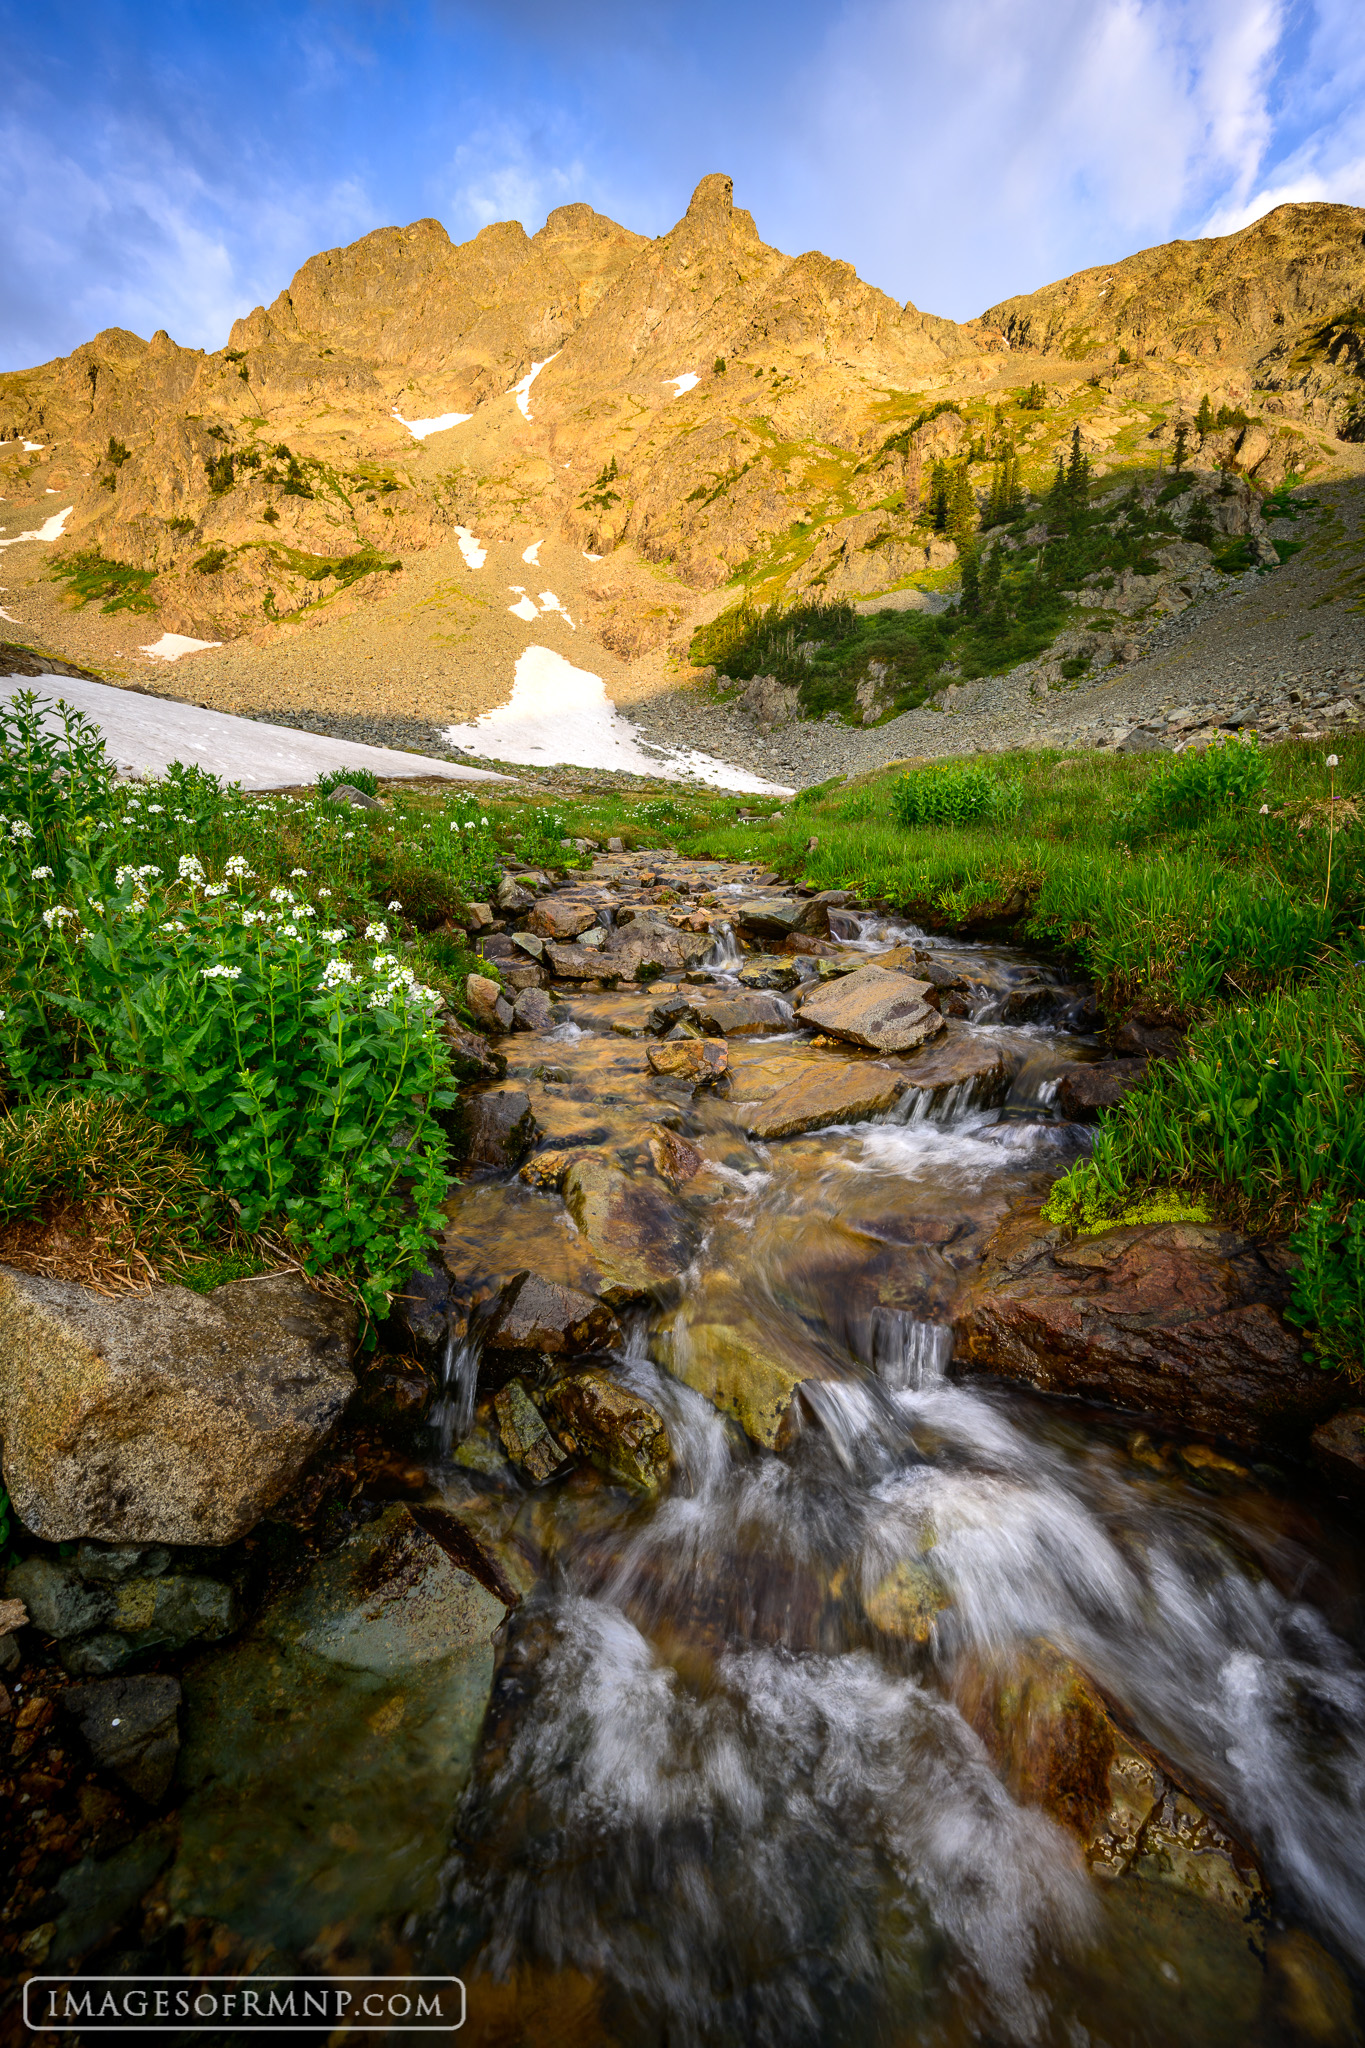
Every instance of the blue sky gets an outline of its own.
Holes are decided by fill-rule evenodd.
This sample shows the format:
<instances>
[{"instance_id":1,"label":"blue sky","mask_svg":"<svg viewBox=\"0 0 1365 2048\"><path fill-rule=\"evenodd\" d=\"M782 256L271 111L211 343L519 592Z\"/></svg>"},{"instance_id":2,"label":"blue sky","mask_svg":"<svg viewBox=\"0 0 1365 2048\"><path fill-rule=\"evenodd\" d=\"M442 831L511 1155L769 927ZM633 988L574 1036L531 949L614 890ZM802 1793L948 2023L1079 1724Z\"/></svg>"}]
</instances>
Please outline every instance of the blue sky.
<instances>
[{"instance_id":1,"label":"blue sky","mask_svg":"<svg viewBox=\"0 0 1365 2048\"><path fill-rule=\"evenodd\" d=\"M277 294L306 256L385 224L433 214L460 240L492 219L518 217L533 231L555 204L581 198L642 233L666 231L705 172L727 170L766 240L792 253L818 246L898 298L961 319L1012 293L1170 237L1229 231L1288 197L1365 202L1365 10L1358 0L893 0L631 0L526 0L520 5L376 0L164 1L0 0L1 368L17 368L67 351L105 325L168 330L185 345L222 346L232 318Z\"/></svg>"}]
</instances>

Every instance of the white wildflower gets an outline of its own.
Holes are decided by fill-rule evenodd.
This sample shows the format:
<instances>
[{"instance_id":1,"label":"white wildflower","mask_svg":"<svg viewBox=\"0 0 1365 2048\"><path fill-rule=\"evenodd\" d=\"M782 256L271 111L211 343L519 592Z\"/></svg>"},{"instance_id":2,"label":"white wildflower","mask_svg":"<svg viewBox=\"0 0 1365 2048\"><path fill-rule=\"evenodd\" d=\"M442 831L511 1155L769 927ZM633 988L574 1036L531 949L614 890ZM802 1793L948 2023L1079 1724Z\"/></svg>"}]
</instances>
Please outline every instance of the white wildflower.
<instances>
[{"instance_id":1,"label":"white wildflower","mask_svg":"<svg viewBox=\"0 0 1365 2048\"><path fill-rule=\"evenodd\" d=\"M239 854L228 857L224 867L224 876L242 879L255 879L254 874L245 858Z\"/></svg>"},{"instance_id":2,"label":"white wildflower","mask_svg":"<svg viewBox=\"0 0 1365 2048\"><path fill-rule=\"evenodd\" d=\"M297 925L291 922L281 925L280 930L280 936L292 939L298 939L300 935Z\"/></svg>"},{"instance_id":3,"label":"white wildflower","mask_svg":"<svg viewBox=\"0 0 1365 2048\"><path fill-rule=\"evenodd\" d=\"M380 944L389 938L388 925L383 921L375 921L366 926L364 935L366 939Z\"/></svg>"},{"instance_id":4,"label":"white wildflower","mask_svg":"<svg viewBox=\"0 0 1365 2048\"><path fill-rule=\"evenodd\" d=\"M296 868L290 871L290 879L299 879L306 878L309 871L302 868Z\"/></svg>"},{"instance_id":5,"label":"white wildflower","mask_svg":"<svg viewBox=\"0 0 1365 2048\"><path fill-rule=\"evenodd\" d=\"M321 888L316 892L320 898L330 898L334 892L327 888Z\"/></svg>"},{"instance_id":6,"label":"white wildflower","mask_svg":"<svg viewBox=\"0 0 1365 2048\"><path fill-rule=\"evenodd\" d=\"M31 868L31 879L35 880L50 879L53 875L53 869L47 865L41 865Z\"/></svg>"},{"instance_id":7,"label":"white wildflower","mask_svg":"<svg viewBox=\"0 0 1365 2048\"><path fill-rule=\"evenodd\" d=\"M223 963L216 963L201 970L201 976L206 979L237 980L241 974L241 968Z\"/></svg>"},{"instance_id":8,"label":"white wildflower","mask_svg":"<svg viewBox=\"0 0 1365 2048\"><path fill-rule=\"evenodd\" d=\"M205 879L204 870L198 858L190 853L179 856L178 867L178 876L180 880L189 882L193 885L202 885Z\"/></svg>"},{"instance_id":9,"label":"white wildflower","mask_svg":"<svg viewBox=\"0 0 1365 2048\"><path fill-rule=\"evenodd\" d=\"M343 927L321 929L319 936L322 941L333 944L342 942L347 936L347 929Z\"/></svg>"},{"instance_id":10,"label":"white wildflower","mask_svg":"<svg viewBox=\"0 0 1365 2048\"><path fill-rule=\"evenodd\" d=\"M15 819L10 824L9 828L10 836L16 840L25 840L32 839L34 835L31 827L24 819Z\"/></svg>"},{"instance_id":11,"label":"white wildflower","mask_svg":"<svg viewBox=\"0 0 1365 2048\"><path fill-rule=\"evenodd\" d=\"M324 988L331 988L338 985L354 983L356 978L353 970L349 963L340 959L330 960L324 969L320 986Z\"/></svg>"},{"instance_id":12,"label":"white wildflower","mask_svg":"<svg viewBox=\"0 0 1365 2048\"><path fill-rule=\"evenodd\" d=\"M68 921L75 919L77 914L73 909L58 905L45 910L42 914L42 920L45 926L50 930Z\"/></svg>"},{"instance_id":13,"label":"white wildflower","mask_svg":"<svg viewBox=\"0 0 1365 2048\"><path fill-rule=\"evenodd\" d=\"M293 904L295 899L292 892L280 886L276 886L269 891L269 901L278 904Z\"/></svg>"},{"instance_id":14,"label":"white wildflower","mask_svg":"<svg viewBox=\"0 0 1365 2048\"><path fill-rule=\"evenodd\" d=\"M394 899L389 902L387 906L388 911L392 913L401 913L403 907L400 900Z\"/></svg>"},{"instance_id":15,"label":"white wildflower","mask_svg":"<svg viewBox=\"0 0 1365 2048\"><path fill-rule=\"evenodd\" d=\"M316 909L310 905L296 906L295 916L306 919L314 919L317 915Z\"/></svg>"},{"instance_id":16,"label":"white wildflower","mask_svg":"<svg viewBox=\"0 0 1365 2048\"><path fill-rule=\"evenodd\" d=\"M148 809L149 815L160 815L164 814L164 807L157 804L149 804Z\"/></svg>"},{"instance_id":17,"label":"white wildflower","mask_svg":"<svg viewBox=\"0 0 1365 2048\"><path fill-rule=\"evenodd\" d=\"M1267 802L1260 807L1260 815L1265 815L1269 814L1270 807Z\"/></svg>"},{"instance_id":18,"label":"white wildflower","mask_svg":"<svg viewBox=\"0 0 1365 2048\"><path fill-rule=\"evenodd\" d=\"M208 884L203 891L205 897L209 899L217 899L228 893L228 886L226 882Z\"/></svg>"},{"instance_id":19,"label":"white wildflower","mask_svg":"<svg viewBox=\"0 0 1365 2048\"><path fill-rule=\"evenodd\" d=\"M1339 764L1339 757L1333 754L1326 757L1326 765L1331 769L1335 769Z\"/></svg>"}]
</instances>

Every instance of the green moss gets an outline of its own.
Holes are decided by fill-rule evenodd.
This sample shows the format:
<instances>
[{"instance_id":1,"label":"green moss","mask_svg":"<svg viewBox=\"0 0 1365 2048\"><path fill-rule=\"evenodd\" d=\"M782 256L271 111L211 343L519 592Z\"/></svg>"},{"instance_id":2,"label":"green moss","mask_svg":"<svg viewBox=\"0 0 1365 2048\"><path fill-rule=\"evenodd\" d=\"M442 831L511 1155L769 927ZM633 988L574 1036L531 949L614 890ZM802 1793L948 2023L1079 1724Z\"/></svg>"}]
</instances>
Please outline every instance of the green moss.
<instances>
[{"instance_id":1,"label":"green moss","mask_svg":"<svg viewBox=\"0 0 1365 2048\"><path fill-rule=\"evenodd\" d=\"M1055 1184L1042 1211L1045 1221L1071 1228L1077 1237L1089 1237L1119 1226L1163 1224L1181 1222L1208 1224L1215 1219L1206 1202L1186 1191L1170 1188L1153 1189L1130 1201L1115 1203L1097 1189L1076 1190L1069 1175Z\"/></svg>"}]
</instances>

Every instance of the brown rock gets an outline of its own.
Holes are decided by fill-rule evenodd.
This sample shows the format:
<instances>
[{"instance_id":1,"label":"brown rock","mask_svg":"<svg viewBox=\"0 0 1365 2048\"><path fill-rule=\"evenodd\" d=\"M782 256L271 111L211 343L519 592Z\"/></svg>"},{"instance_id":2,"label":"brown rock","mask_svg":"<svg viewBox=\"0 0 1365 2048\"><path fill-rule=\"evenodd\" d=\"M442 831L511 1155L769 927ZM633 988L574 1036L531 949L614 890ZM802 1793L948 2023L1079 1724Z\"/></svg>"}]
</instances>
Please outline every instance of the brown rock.
<instances>
[{"instance_id":1,"label":"brown rock","mask_svg":"<svg viewBox=\"0 0 1365 2048\"><path fill-rule=\"evenodd\" d=\"M722 1040L688 1040L658 1044L647 1049L647 1060L651 1071L659 1075L680 1077L691 1080L699 1087L714 1082L727 1072L729 1063L727 1048Z\"/></svg>"},{"instance_id":2,"label":"brown rock","mask_svg":"<svg viewBox=\"0 0 1365 2048\"><path fill-rule=\"evenodd\" d=\"M742 996L715 996L698 1000L696 1014L703 1032L718 1037L745 1036L784 1031L791 1028L791 1020L785 1009L771 994L756 993Z\"/></svg>"},{"instance_id":3,"label":"brown rock","mask_svg":"<svg viewBox=\"0 0 1365 2048\"><path fill-rule=\"evenodd\" d=\"M1365 1492L1365 1410L1357 1407L1342 1410L1322 1423L1312 1433L1311 1446L1314 1457L1327 1478L1342 1491L1354 1494Z\"/></svg>"},{"instance_id":4,"label":"brown rock","mask_svg":"<svg viewBox=\"0 0 1365 2048\"><path fill-rule=\"evenodd\" d=\"M447 1018L441 1020L440 1032L450 1056L452 1068L457 1078L476 1081L501 1079L505 1074L507 1066L506 1055L489 1047L489 1040Z\"/></svg>"},{"instance_id":5,"label":"brown rock","mask_svg":"<svg viewBox=\"0 0 1365 2048\"><path fill-rule=\"evenodd\" d=\"M1123 1021L1112 1034L1113 1052L1123 1058L1174 1058L1180 1055L1185 1035L1175 1027L1135 1015Z\"/></svg>"},{"instance_id":6,"label":"brown rock","mask_svg":"<svg viewBox=\"0 0 1365 2048\"><path fill-rule=\"evenodd\" d=\"M1095 1119L1101 1110L1117 1106L1128 1092L1146 1077L1148 1062L1144 1059L1122 1059L1093 1064L1071 1064L1059 1082L1056 1100L1062 1115L1072 1121L1090 1121Z\"/></svg>"},{"instance_id":7,"label":"brown rock","mask_svg":"<svg viewBox=\"0 0 1365 2048\"><path fill-rule=\"evenodd\" d=\"M505 1032L512 1028L513 1013L511 1005L503 995L498 983L486 976L471 974L466 977L466 1003L477 1025L484 1030Z\"/></svg>"},{"instance_id":8,"label":"brown rock","mask_svg":"<svg viewBox=\"0 0 1365 2048\"><path fill-rule=\"evenodd\" d=\"M97 1764L110 1771L148 1804L158 1804L169 1789L179 1748L178 1714L182 1696L180 1682L173 1676L147 1674L113 1677L93 1683L70 1686L60 1696L60 1708L75 1720Z\"/></svg>"},{"instance_id":9,"label":"brown rock","mask_svg":"<svg viewBox=\"0 0 1365 2048\"><path fill-rule=\"evenodd\" d=\"M579 981L604 981L618 978L621 970L615 961L607 958L604 949L589 948L546 941L545 958L553 974L560 979Z\"/></svg>"},{"instance_id":10,"label":"brown rock","mask_svg":"<svg viewBox=\"0 0 1365 2048\"><path fill-rule=\"evenodd\" d=\"M286 1491L339 1418L356 1386L349 1365L355 1339L355 1310L313 1292L296 1276L267 1276L200 1295L182 1287L156 1287L147 1295L105 1299L79 1285L0 1268L0 1435L4 1442L5 1479L16 1513L28 1529L52 1543L90 1537L113 1543L228 1544L247 1533Z\"/></svg>"},{"instance_id":11,"label":"brown rock","mask_svg":"<svg viewBox=\"0 0 1365 2048\"><path fill-rule=\"evenodd\" d=\"M683 1217L653 1181L635 1178L591 1155L574 1160L562 1183L563 1200L604 1277L603 1297L614 1305L646 1297L675 1285L690 1256Z\"/></svg>"},{"instance_id":12,"label":"brown rock","mask_svg":"<svg viewBox=\"0 0 1365 2048\"><path fill-rule=\"evenodd\" d=\"M621 1330L608 1305L594 1297L523 1271L506 1284L486 1331L485 1344L491 1350L540 1353L556 1356L615 1348L621 1341Z\"/></svg>"},{"instance_id":13,"label":"brown rock","mask_svg":"<svg viewBox=\"0 0 1365 2048\"><path fill-rule=\"evenodd\" d=\"M1303 1436L1333 1404L1333 1390L1325 1376L1303 1363L1302 1341L1281 1319L1284 1282L1245 1238L1232 1231L1188 1223L1119 1227L1067 1244L1031 1210L1018 1212L995 1234L978 1277L960 1300L955 1317L955 1370L990 1370L1048 1391L1114 1403L1247 1448Z\"/></svg>"},{"instance_id":14,"label":"brown rock","mask_svg":"<svg viewBox=\"0 0 1365 2048\"><path fill-rule=\"evenodd\" d=\"M951 1022L936 1038L909 1057L902 1070L911 1088L935 1102L955 1088L965 1088L970 1101L984 1105L1004 1099L1016 1064L995 1039L974 1034L959 1023Z\"/></svg>"},{"instance_id":15,"label":"brown rock","mask_svg":"<svg viewBox=\"0 0 1365 2048\"><path fill-rule=\"evenodd\" d=\"M531 1032L542 1032L550 1028L552 1015L550 999L543 988L537 986L524 989L518 996L514 1005L514 1025L517 1030Z\"/></svg>"},{"instance_id":16,"label":"brown rock","mask_svg":"<svg viewBox=\"0 0 1365 2048\"><path fill-rule=\"evenodd\" d=\"M545 939L563 942L571 941L598 922L595 906L554 897L537 903L526 919L527 930Z\"/></svg>"},{"instance_id":17,"label":"brown rock","mask_svg":"<svg viewBox=\"0 0 1365 2048\"><path fill-rule=\"evenodd\" d=\"M681 1185L695 1178L705 1167L704 1156L697 1147L674 1131L661 1127L652 1130L648 1140L648 1147L656 1172L675 1185Z\"/></svg>"},{"instance_id":18,"label":"brown rock","mask_svg":"<svg viewBox=\"0 0 1365 2048\"><path fill-rule=\"evenodd\" d=\"M766 1448L782 1448L790 1441L799 1420L793 1406L804 1382L828 1375L828 1369L790 1354L773 1338L733 1317L726 1321L697 1321L675 1330L668 1364L672 1374L712 1403L721 1413L734 1419L752 1441Z\"/></svg>"},{"instance_id":19,"label":"brown rock","mask_svg":"<svg viewBox=\"0 0 1365 2048\"><path fill-rule=\"evenodd\" d=\"M568 1453L557 1441L519 1379L513 1379L495 1393L494 1404L502 1443L509 1459L527 1473L535 1485L544 1484L571 1461Z\"/></svg>"},{"instance_id":20,"label":"brown rock","mask_svg":"<svg viewBox=\"0 0 1365 2048\"><path fill-rule=\"evenodd\" d=\"M891 1107L908 1086L905 1075L875 1062L811 1063L806 1072L766 1099L751 1115L746 1127L750 1135L764 1140L784 1137L838 1123L863 1121Z\"/></svg>"},{"instance_id":21,"label":"brown rock","mask_svg":"<svg viewBox=\"0 0 1365 2048\"><path fill-rule=\"evenodd\" d=\"M1117 1880L1128 1873L1184 1891L1242 1917L1265 1900L1265 1883L1251 1853L1232 1839L1152 1751L1120 1728L1098 1690L1079 1666L1042 1641L1017 1657L993 1666L968 1665L953 1684L956 1701L989 1749L1016 1800L1040 1806L1074 1834L1096 1876Z\"/></svg>"},{"instance_id":22,"label":"brown rock","mask_svg":"<svg viewBox=\"0 0 1365 2048\"><path fill-rule=\"evenodd\" d=\"M577 1371L557 1381L544 1398L557 1434L566 1449L584 1456L608 1477L652 1496L666 1484L671 1464L671 1446L664 1420L648 1402L600 1368Z\"/></svg>"},{"instance_id":23,"label":"brown rock","mask_svg":"<svg viewBox=\"0 0 1365 2048\"><path fill-rule=\"evenodd\" d=\"M499 1168L515 1164L530 1148L540 1134L528 1092L509 1080L467 1096L464 1105L465 1156L469 1165Z\"/></svg>"},{"instance_id":24,"label":"brown rock","mask_svg":"<svg viewBox=\"0 0 1365 2048\"><path fill-rule=\"evenodd\" d=\"M929 984L869 965L830 984L815 988L797 999L801 1024L883 1053L909 1052L943 1029L944 1019L923 1000Z\"/></svg>"}]
</instances>

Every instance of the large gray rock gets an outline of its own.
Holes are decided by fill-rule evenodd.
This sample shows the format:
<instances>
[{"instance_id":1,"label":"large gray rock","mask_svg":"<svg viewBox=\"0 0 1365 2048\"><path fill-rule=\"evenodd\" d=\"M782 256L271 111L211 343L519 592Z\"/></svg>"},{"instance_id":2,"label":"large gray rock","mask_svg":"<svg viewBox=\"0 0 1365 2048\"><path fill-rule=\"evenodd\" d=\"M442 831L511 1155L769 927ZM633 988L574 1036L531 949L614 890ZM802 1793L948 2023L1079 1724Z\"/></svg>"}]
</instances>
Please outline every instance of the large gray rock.
<instances>
[{"instance_id":1,"label":"large gray rock","mask_svg":"<svg viewBox=\"0 0 1365 2048\"><path fill-rule=\"evenodd\" d=\"M923 1000L930 985L893 971L869 965L833 983L818 987L796 1000L802 1023L828 1034L883 1053L909 1052L945 1028L943 1017Z\"/></svg>"},{"instance_id":2,"label":"large gray rock","mask_svg":"<svg viewBox=\"0 0 1365 2048\"><path fill-rule=\"evenodd\" d=\"M493 1682L494 1635L508 1607L456 1561L442 1542L404 1506L394 1506L314 1566L304 1585L277 1598L238 1644L198 1661L187 1674L180 1779L186 1789L179 1856L168 1882L173 1909L181 1915L207 1918L289 1953L304 1948L325 1928L343 1925L355 1943L436 1903L454 1808L467 1780Z\"/></svg>"},{"instance_id":3,"label":"large gray rock","mask_svg":"<svg viewBox=\"0 0 1365 2048\"><path fill-rule=\"evenodd\" d=\"M156 1287L147 1295L106 1299L75 1283L0 1268L0 1423L6 1483L19 1519L35 1534L55 1543L91 1536L112 1543L228 1544L249 1531L286 1491L341 1415L356 1385L349 1367L357 1330L354 1308L311 1291L295 1274L226 1285L205 1297L182 1287Z\"/></svg>"},{"instance_id":4,"label":"large gray rock","mask_svg":"<svg viewBox=\"0 0 1365 2048\"><path fill-rule=\"evenodd\" d=\"M702 1030L709 1035L720 1037L767 1035L791 1029L791 1019L787 1006L770 992L756 992L731 995L719 995L698 1000L695 1013Z\"/></svg>"}]
</instances>

